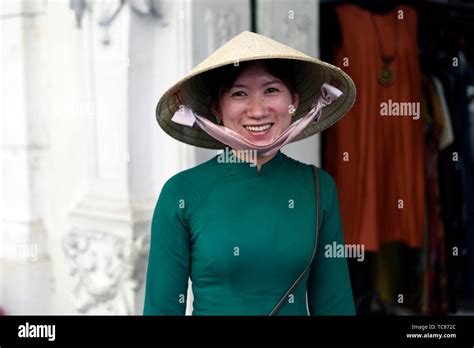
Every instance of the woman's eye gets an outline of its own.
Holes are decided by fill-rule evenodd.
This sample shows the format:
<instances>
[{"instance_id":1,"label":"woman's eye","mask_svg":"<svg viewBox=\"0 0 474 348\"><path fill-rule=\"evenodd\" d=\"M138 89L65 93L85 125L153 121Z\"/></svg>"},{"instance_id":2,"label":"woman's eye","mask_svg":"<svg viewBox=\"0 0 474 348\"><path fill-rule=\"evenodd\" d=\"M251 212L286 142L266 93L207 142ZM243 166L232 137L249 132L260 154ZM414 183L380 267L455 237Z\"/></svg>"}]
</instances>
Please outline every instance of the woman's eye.
<instances>
[{"instance_id":1,"label":"woman's eye","mask_svg":"<svg viewBox=\"0 0 474 348\"><path fill-rule=\"evenodd\" d=\"M280 91L278 89L274 87L271 87L267 89L267 92L272 93Z\"/></svg>"},{"instance_id":2,"label":"woman's eye","mask_svg":"<svg viewBox=\"0 0 474 348\"><path fill-rule=\"evenodd\" d=\"M245 96L245 92L241 91L237 91L233 93L232 92L232 96L236 96L240 97L241 96Z\"/></svg>"}]
</instances>

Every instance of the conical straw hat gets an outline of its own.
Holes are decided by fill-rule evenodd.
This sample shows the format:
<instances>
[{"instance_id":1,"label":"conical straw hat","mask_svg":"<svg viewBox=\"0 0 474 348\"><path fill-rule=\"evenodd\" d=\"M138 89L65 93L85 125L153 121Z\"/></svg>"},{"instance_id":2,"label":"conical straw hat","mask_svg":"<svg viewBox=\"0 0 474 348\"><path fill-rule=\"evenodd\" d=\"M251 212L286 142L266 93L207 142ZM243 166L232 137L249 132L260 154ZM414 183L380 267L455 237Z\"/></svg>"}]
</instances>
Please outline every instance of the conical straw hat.
<instances>
[{"instance_id":1,"label":"conical straw hat","mask_svg":"<svg viewBox=\"0 0 474 348\"><path fill-rule=\"evenodd\" d=\"M219 67L240 62L264 59L286 59L297 61L296 83L298 87L300 103L296 111L293 121L305 115L313 103L321 93L321 85L326 82L336 87L343 92L342 96L323 109L323 113L319 121L311 124L300 133L293 141L297 141L317 133L329 127L342 118L355 102L356 90L354 83L350 77L339 68L305 54L297 50L262 35L247 31L244 31L230 40L214 52L166 91L160 99L156 108L156 117L159 124L165 132L174 138L185 143L209 149L219 149L226 146L203 131L196 124L192 127L181 125L170 120L180 105L190 106L197 113L215 122L215 116L210 114L208 102L209 90L203 77L203 73Z\"/></svg>"}]
</instances>

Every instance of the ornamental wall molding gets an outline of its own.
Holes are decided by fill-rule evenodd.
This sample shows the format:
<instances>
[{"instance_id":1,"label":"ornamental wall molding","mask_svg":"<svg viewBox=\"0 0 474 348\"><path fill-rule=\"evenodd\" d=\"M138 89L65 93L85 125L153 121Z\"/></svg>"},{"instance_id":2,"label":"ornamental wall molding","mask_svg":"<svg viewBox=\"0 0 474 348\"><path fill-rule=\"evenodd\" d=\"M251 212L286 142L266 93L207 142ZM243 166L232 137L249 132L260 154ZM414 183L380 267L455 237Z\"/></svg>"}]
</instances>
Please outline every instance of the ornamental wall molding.
<instances>
[{"instance_id":1,"label":"ornamental wall molding","mask_svg":"<svg viewBox=\"0 0 474 348\"><path fill-rule=\"evenodd\" d=\"M236 11L231 8L219 9L214 9L207 6L204 19L206 26L208 48L207 50L209 54L227 42L231 38L239 33L241 28L240 17Z\"/></svg>"},{"instance_id":2,"label":"ornamental wall molding","mask_svg":"<svg viewBox=\"0 0 474 348\"><path fill-rule=\"evenodd\" d=\"M317 20L315 7L313 12L308 10L314 8L314 1L310 0L288 1L283 1L275 2L271 0L259 0L258 5L258 32L264 35L275 39L303 52L314 56L316 52L316 32L314 27ZM279 26L274 24L279 22Z\"/></svg>"},{"instance_id":3,"label":"ornamental wall molding","mask_svg":"<svg viewBox=\"0 0 474 348\"><path fill-rule=\"evenodd\" d=\"M126 6L128 6L134 14L144 18L150 18L157 21L158 24L162 26L168 26L162 14L163 12L162 8L163 4L163 0L103 0L99 1L91 0L70 0L70 7L75 15L77 28L81 28L83 19L86 14L92 15L95 23L102 29L102 35L101 42L105 45L110 45L110 40L109 29Z\"/></svg>"},{"instance_id":4,"label":"ornamental wall molding","mask_svg":"<svg viewBox=\"0 0 474 348\"><path fill-rule=\"evenodd\" d=\"M66 236L63 241L63 249L68 261L73 282L73 288L71 299L73 306L81 313L87 313L124 314L128 315L135 314L135 301L136 293L143 283L145 278L147 257L149 246L148 222L134 226L135 234L131 237L124 237L98 230L74 227Z\"/></svg>"}]
</instances>

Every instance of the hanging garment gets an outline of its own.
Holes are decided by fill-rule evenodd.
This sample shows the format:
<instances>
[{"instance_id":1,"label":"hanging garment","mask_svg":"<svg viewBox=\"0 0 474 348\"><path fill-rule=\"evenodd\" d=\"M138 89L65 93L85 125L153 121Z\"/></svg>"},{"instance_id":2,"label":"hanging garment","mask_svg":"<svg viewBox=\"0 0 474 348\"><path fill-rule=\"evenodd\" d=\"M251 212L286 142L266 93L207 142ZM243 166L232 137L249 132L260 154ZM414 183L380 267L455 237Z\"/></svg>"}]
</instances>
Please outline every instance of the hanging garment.
<instances>
[{"instance_id":1,"label":"hanging garment","mask_svg":"<svg viewBox=\"0 0 474 348\"><path fill-rule=\"evenodd\" d=\"M458 294L458 288L463 290L464 286L459 285L463 274L463 265L465 258L462 253L465 236L465 227L462 216L464 198L460 160L461 160L460 142L462 131L462 125L460 121L461 110L459 109L458 94L462 91L458 86L457 77L450 71L439 72L436 75L442 83L450 114L454 135L455 135L453 143L444 149L439 151L438 158L438 175L440 194L441 213L446 233L445 235L447 272L447 276L449 297L449 312L455 312L457 308L456 298ZM457 255L453 255L453 248L457 248Z\"/></svg>"},{"instance_id":2,"label":"hanging garment","mask_svg":"<svg viewBox=\"0 0 474 348\"><path fill-rule=\"evenodd\" d=\"M424 285L423 290L424 298L422 310L424 314L446 314L448 310L448 286L445 235L445 230L441 216L441 212L439 192L438 165L438 149L442 148L441 144L445 145L449 142L448 146L454 139L442 88L438 85L439 81L435 78L429 79L423 76L422 89L422 113L425 124L425 158L426 190L426 215L425 244L423 252L424 258Z\"/></svg>"},{"instance_id":3,"label":"hanging garment","mask_svg":"<svg viewBox=\"0 0 474 348\"><path fill-rule=\"evenodd\" d=\"M474 298L474 186L473 182L474 168L474 67L471 66L465 76L467 77L468 81L466 90L467 104L467 109L468 111L466 115L465 126L466 129L464 133L466 140L465 139L466 156L466 168L469 168L467 175L467 189L470 191L469 202L466 202L466 212L468 231L468 237L466 238L467 260L468 267L466 285L466 294L470 295L470 299Z\"/></svg>"},{"instance_id":4,"label":"hanging garment","mask_svg":"<svg viewBox=\"0 0 474 348\"><path fill-rule=\"evenodd\" d=\"M346 243L363 243L367 251L377 251L382 244L392 241L403 241L410 247L421 247L423 243L424 203L424 167L423 163L424 141L423 121L413 112L420 101L421 77L417 53L417 15L412 7L401 5L394 10L382 15L376 15L354 5L345 4L335 7L341 30L342 44L335 53L335 64L352 76L357 88L357 101L347 117L326 132L325 155L325 169L332 174L338 186L341 204L341 211ZM383 50L385 56L396 55L390 66L395 79L390 85L384 86L379 81L378 75L385 66L380 54ZM413 111L406 116L381 116L382 106L401 106L401 103L412 103ZM390 108L393 115L397 110Z\"/></svg>"},{"instance_id":5,"label":"hanging garment","mask_svg":"<svg viewBox=\"0 0 474 348\"><path fill-rule=\"evenodd\" d=\"M394 315L403 314L420 314L421 310L421 301L423 286L423 273L422 252L420 248L410 248L401 242L385 243L376 254L376 282L375 287L379 295L381 300L385 305L389 313Z\"/></svg>"},{"instance_id":6,"label":"hanging garment","mask_svg":"<svg viewBox=\"0 0 474 348\"><path fill-rule=\"evenodd\" d=\"M441 109L441 116L443 119L442 133L440 134L439 145L439 149L442 150L452 144L454 140L454 135L451 121L451 117L449 111L446 100L443 87L440 80L436 76L432 76L431 78L433 82L440 105Z\"/></svg>"},{"instance_id":7,"label":"hanging garment","mask_svg":"<svg viewBox=\"0 0 474 348\"><path fill-rule=\"evenodd\" d=\"M469 134L470 128L468 86L474 84L474 77L471 68L464 64L448 69L437 74L445 90L455 138L453 143L439 154L439 170L441 202L443 219L447 230L446 241L448 248L448 282L452 285L454 282L460 296L471 299L474 295L474 187L474 164L472 157ZM453 248L457 248L459 255L453 255Z\"/></svg>"}]
</instances>

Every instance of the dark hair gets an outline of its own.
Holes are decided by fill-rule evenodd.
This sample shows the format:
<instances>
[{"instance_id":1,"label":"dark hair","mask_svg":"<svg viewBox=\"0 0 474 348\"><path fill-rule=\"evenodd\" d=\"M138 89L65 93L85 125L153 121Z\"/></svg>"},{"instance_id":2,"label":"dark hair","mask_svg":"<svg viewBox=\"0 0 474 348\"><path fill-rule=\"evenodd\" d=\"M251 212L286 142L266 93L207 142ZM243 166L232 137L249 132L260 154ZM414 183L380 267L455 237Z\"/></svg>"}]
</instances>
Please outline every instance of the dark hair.
<instances>
[{"instance_id":1,"label":"dark hair","mask_svg":"<svg viewBox=\"0 0 474 348\"><path fill-rule=\"evenodd\" d=\"M228 91L232 86L239 75L244 69L246 67L257 62L261 62L267 71L279 79L285 84L292 94L298 93L296 78L296 68L293 61L285 59L261 59L263 60L258 60L239 62L239 65L230 64L212 70L207 73L205 78L209 89L209 95L211 99L211 103L217 103L224 92Z\"/></svg>"}]
</instances>

